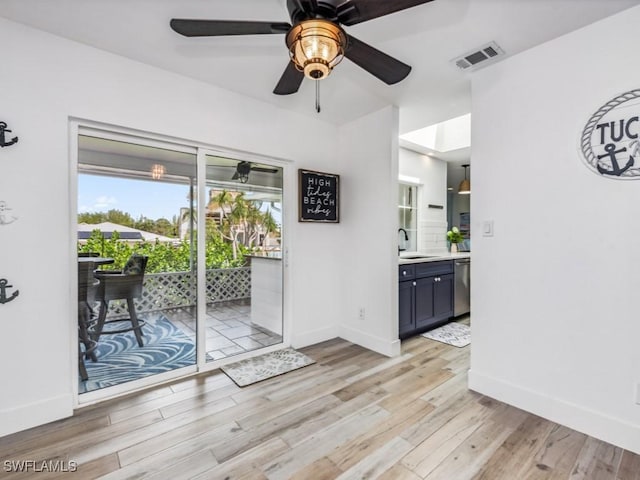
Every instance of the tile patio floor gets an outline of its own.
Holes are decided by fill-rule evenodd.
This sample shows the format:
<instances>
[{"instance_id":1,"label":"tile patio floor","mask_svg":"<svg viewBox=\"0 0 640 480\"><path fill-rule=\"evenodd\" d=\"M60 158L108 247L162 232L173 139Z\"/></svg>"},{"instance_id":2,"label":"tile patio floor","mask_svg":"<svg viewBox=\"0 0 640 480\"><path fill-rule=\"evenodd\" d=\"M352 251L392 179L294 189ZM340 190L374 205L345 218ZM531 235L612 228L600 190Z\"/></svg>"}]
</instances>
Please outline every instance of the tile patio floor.
<instances>
[{"instance_id":1,"label":"tile patio floor","mask_svg":"<svg viewBox=\"0 0 640 480\"><path fill-rule=\"evenodd\" d=\"M207 306L206 323L206 350L212 361L255 350L282 342L282 336L268 330L253 323L250 317L251 310L250 299L246 299L216 303ZM189 307L161 311L161 313L190 338L195 340L196 321L195 316L195 307Z\"/></svg>"}]
</instances>

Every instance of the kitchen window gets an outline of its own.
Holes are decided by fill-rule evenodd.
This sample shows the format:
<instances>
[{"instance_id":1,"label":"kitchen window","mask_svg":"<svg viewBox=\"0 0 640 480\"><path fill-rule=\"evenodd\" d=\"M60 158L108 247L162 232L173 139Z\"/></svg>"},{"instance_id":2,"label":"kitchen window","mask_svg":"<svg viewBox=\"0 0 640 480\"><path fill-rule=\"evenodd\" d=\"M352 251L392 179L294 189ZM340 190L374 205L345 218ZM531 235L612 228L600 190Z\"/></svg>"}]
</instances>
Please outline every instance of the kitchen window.
<instances>
[{"instance_id":1,"label":"kitchen window","mask_svg":"<svg viewBox=\"0 0 640 480\"><path fill-rule=\"evenodd\" d=\"M417 209L418 201L417 197L419 188L415 185L399 183L399 201L398 205L399 219L399 228L404 229L407 233L408 240L407 241L400 230L398 236L399 247L407 251L417 251L417 218L418 214Z\"/></svg>"}]
</instances>

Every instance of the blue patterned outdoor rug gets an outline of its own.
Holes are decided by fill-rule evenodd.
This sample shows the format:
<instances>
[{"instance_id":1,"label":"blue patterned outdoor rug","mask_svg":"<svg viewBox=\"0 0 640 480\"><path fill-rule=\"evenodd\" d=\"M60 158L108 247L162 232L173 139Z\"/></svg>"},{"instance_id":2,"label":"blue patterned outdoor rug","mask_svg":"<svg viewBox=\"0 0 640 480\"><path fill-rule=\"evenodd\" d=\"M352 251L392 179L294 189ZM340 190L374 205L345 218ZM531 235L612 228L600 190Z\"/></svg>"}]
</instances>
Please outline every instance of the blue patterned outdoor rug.
<instances>
[{"instance_id":1,"label":"blue patterned outdoor rug","mask_svg":"<svg viewBox=\"0 0 640 480\"><path fill-rule=\"evenodd\" d=\"M165 317L160 317L153 323L149 321L142 329L143 333L144 346L139 348L133 332L121 333L101 336L96 351L98 362L94 363L90 360L85 361L86 368L89 378L85 381L79 380L79 392L83 393L131 381L195 364L196 350L194 342ZM119 324L112 324L116 329Z\"/></svg>"},{"instance_id":2,"label":"blue patterned outdoor rug","mask_svg":"<svg viewBox=\"0 0 640 480\"><path fill-rule=\"evenodd\" d=\"M242 387L298 369L316 363L313 359L291 348L287 348L222 366L221 370L235 382L238 386Z\"/></svg>"}]
</instances>

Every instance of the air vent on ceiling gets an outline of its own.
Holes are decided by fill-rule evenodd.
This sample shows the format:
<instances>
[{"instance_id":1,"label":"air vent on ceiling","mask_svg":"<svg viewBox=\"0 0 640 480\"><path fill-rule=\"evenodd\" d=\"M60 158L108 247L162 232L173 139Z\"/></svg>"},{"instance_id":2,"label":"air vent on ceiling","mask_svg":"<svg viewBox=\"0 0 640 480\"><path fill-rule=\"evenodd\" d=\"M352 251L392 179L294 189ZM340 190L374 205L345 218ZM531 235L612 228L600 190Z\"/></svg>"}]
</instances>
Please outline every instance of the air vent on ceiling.
<instances>
[{"instance_id":1,"label":"air vent on ceiling","mask_svg":"<svg viewBox=\"0 0 640 480\"><path fill-rule=\"evenodd\" d=\"M473 50L459 57L458 57L451 61L459 68L463 70L467 70L477 66L482 63L493 58L504 55L504 51L494 42L491 42L481 47Z\"/></svg>"}]
</instances>

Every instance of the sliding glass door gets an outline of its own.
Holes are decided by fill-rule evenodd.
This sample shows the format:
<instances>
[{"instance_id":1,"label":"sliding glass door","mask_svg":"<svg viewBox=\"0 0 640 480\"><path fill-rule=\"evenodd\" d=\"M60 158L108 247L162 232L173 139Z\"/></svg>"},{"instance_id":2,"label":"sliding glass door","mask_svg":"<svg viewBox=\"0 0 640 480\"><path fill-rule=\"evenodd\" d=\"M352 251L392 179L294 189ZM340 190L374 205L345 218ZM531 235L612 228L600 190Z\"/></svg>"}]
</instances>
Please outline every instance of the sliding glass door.
<instances>
[{"instance_id":1,"label":"sliding glass door","mask_svg":"<svg viewBox=\"0 0 640 480\"><path fill-rule=\"evenodd\" d=\"M196 197L196 150L159 144L152 146L134 138L116 139L85 134L78 137L78 213L77 224L79 337L79 393L85 393L195 365L196 361L197 311L197 251L195 239Z\"/></svg>"},{"instance_id":2,"label":"sliding glass door","mask_svg":"<svg viewBox=\"0 0 640 480\"><path fill-rule=\"evenodd\" d=\"M283 268L282 264L283 206L283 167L265 161L224 155L193 146L176 144L81 127L78 139L77 176L78 335L78 392L92 398L91 393L110 387L116 388L116 393L127 391L129 381L138 387L215 366L210 364L278 345L283 342Z\"/></svg>"},{"instance_id":3,"label":"sliding glass door","mask_svg":"<svg viewBox=\"0 0 640 480\"><path fill-rule=\"evenodd\" d=\"M206 361L210 362L281 343L283 331L282 302L282 199L283 168L275 166L209 154L206 158L205 214L206 230L206 295L207 299L206 318Z\"/></svg>"}]
</instances>

